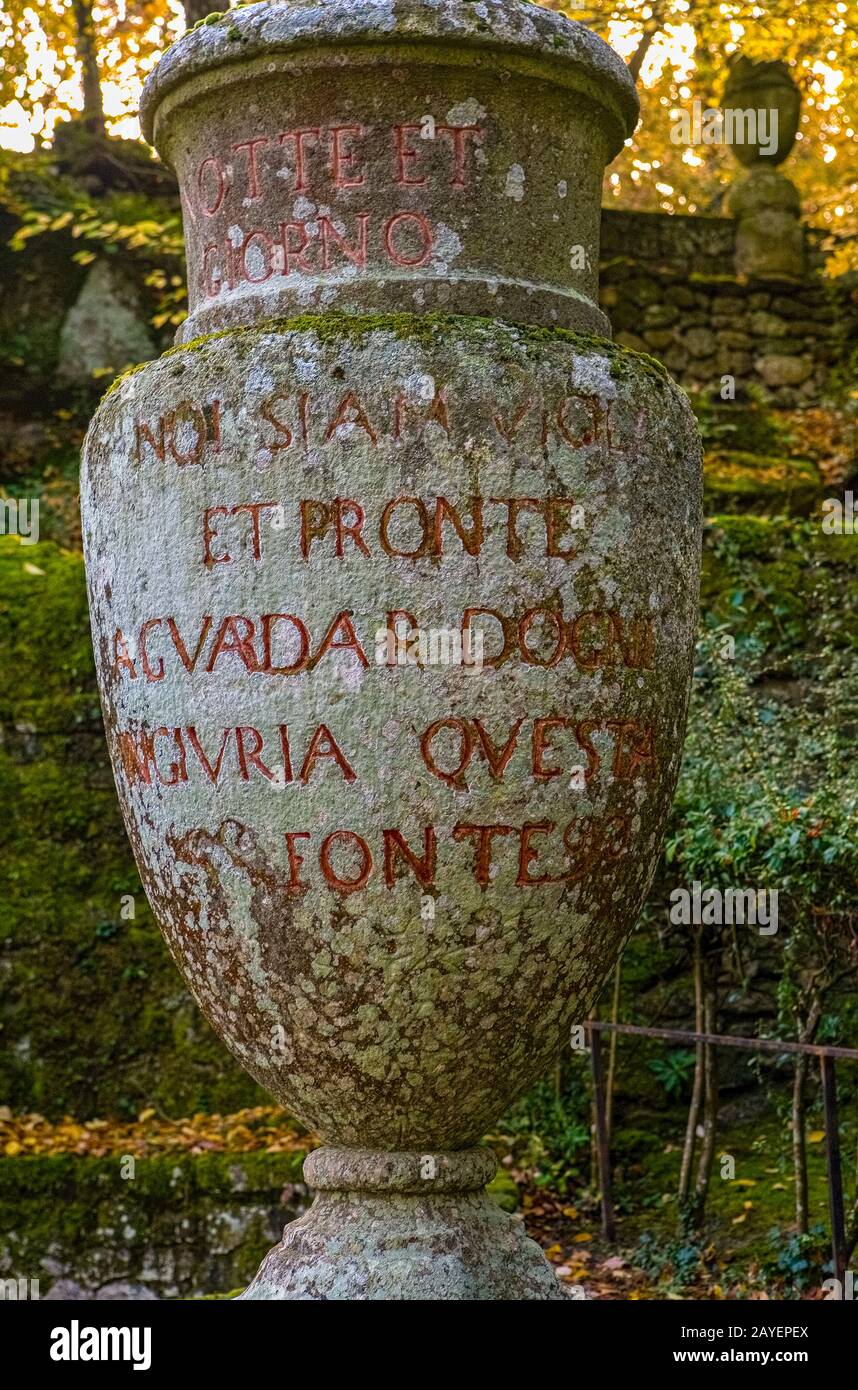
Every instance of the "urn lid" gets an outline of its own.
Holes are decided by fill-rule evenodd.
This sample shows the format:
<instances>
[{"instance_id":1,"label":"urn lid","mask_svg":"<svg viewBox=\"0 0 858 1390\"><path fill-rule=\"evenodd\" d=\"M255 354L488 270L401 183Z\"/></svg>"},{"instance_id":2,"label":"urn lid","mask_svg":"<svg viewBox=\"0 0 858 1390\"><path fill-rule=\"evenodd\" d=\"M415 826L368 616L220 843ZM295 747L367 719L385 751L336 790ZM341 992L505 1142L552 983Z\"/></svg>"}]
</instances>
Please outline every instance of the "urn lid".
<instances>
[{"instance_id":1,"label":"urn lid","mask_svg":"<svg viewBox=\"0 0 858 1390\"><path fill-rule=\"evenodd\" d=\"M585 92L600 106L613 128L609 159L613 159L633 132L639 116L639 97L627 66L609 46L584 25L526 0L289 0L288 4L263 1L207 16L166 51L144 85L140 105L141 128L148 143L157 144L157 115L161 101L181 84L212 69L322 44L347 50L354 45L395 42L405 48L413 44L432 42L516 54L539 62L546 78ZM220 83L227 84L229 75L221 73Z\"/></svg>"},{"instance_id":2,"label":"urn lid","mask_svg":"<svg viewBox=\"0 0 858 1390\"><path fill-rule=\"evenodd\" d=\"M245 5L202 21L167 51L145 84L140 110L143 133L178 174L184 214L190 310L180 338L309 311L455 312L609 334L609 323L597 304L600 203L603 170L635 128L639 105L633 79L615 52L582 24L521 0L298 0Z\"/></svg>"}]
</instances>

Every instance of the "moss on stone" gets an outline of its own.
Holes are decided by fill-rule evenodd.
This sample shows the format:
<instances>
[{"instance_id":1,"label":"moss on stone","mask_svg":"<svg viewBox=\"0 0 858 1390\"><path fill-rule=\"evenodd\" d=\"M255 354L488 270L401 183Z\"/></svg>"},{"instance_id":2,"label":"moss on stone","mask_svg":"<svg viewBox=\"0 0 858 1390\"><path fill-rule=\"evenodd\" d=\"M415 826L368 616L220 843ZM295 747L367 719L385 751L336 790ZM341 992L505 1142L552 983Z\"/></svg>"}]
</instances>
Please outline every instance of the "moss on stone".
<instances>
[{"instance_id":1,"label":"moss on stone","mask_svg":"<svg viewBox=\"0 0 858 1390\"><path fill-rule=\"evenodd\" d=\"M17 537L0 537L0 860L0 989L3 995L3 1045L0 1049L0 1099L17 1109L38 1109L47 1116L135 1113L151 1099L172 1116L205 1109L231 1111L264 1097L214 1036L186 992L149 910L125 835L108 763L93 666L82 557L49 541L24 546ZM123 898L133 899L134 918L122 917Z\"/></svg>"},{"instance_id":2,"label":"moss on stone","mask_svg":"<svg viewBox=\"0 0 858 1390\"><path fill-rule=\"evenodd\" d=\"M311 332L321 344L335 344L346 341L359 343L374 332L387 332L399 339L409 339L428 347L433 346L446 334L455 333L478 342L490 338L495 346L505 338L510 342L532 345L564 343L581 353L595 353L609 360L611 377L623 381L630 373L630 364L661 384L667 384L670 379L665 367L656 359L595 335L581 334L568 329L523 325L484 317L439 313L417 314L352 314L340 311L263 319L251 325L230 327L197 337L167 349L162 358L198 351L219 340L248 341L272 334ZM144 362L131 368L116 379L106 391L104 399L108 398L129 378L151 364Z\"/></svg>"},{"instance_id":3,"label":"moss on stone","mask_svg":"<svg viewBox=\"0 0 858 1390\"><path fill-rule=\"evenodd\" d=\"M801 665L806 652L815 651L819 641L817 599L813 592L822 585L828 589L828 603L842 613L835 630L826 630L825 639L842 648L858 648L858 536L829 537L822 534L817 521L803 521L785 515L763 516L724 514L710 518L705 532L701 581L701 604L704 622L725 624L736 640L752 638L774 655L792 657Z\"/></svg>"},{"instance_id":4,"label":"moss on stone","mask_svg":"<svg viewBox=\"0 0 858 1390\"><path fill-rule=\"evenodd\" d=\"M39 1277L42 1294L52 1281L43 1271L58 1272L89 1290L115 1278L144 1283L168 1297L194 1296L214 1288L234 1290L249 1280L286 1219L296 1214L296 1208L285 1205L284 1186L301 1181L304 1153L253 1153L162 1156L135 1160L132 1174L119 1158L90 1159L67 1155L0 1158L0 1267L6 1277Z\"/></svg>"},{"instance_id":5,"label":"moss on stone","mask_svg":"<svg viewBox=\"0 0 858 1390\"><path fill-rule=\"evenodd\" d=\"M808 459L785 456L766 456L739 450L714 450L707 453L704 460L705 503L708 509L719 511L741 509L746 512L751 509L770 514L782 512L806 515L810 513L822 485L818 467Z\"/></svg>"}]
</instances>

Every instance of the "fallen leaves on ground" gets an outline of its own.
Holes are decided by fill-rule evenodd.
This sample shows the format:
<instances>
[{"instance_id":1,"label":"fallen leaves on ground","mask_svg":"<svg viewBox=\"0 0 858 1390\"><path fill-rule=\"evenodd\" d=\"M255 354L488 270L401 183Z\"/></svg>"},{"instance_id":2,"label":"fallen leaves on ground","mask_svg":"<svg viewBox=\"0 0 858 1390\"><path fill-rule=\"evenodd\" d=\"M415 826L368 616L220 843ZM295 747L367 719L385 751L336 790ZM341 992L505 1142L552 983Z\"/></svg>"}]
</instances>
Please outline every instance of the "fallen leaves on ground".
<instances>
[{"instance_id":1,"label":"fallen leaves on ground","mask_svg":"<svg viewBox=\"0 0 858 1390\"><path fill-rule=\"evenodd\" d=\"M275 1154L313 1147L314 1141L282 1108L260 1106L225 1115L198 1113L190 1117L174 1119L159 1116L154 1108L145 1108L134 1121L96 1119L83 1122L65 1116L60 1122L52 1122L35 1113L13 1116L8 1107L0 1107L0 1154L8 1157L67 1154L95 1158L114 1156L154 1157L163 1154L201 1155L208 1152L241 1153L256 1151Z\"/></svg>"}]
</instances>

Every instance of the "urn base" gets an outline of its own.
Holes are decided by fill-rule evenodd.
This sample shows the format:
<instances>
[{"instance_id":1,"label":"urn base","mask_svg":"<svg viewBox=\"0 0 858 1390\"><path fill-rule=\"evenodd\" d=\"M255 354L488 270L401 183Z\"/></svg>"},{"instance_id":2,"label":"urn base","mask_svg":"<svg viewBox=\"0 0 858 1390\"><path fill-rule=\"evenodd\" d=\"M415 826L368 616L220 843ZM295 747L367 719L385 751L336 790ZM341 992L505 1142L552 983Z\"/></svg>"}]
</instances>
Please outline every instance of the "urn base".
<instances>
[{"instance_id":1,"label":"urn base","mask_svg":"<svg viewBox=\"0 0 858 1390\"><path fill-rule=\"evenodd\" d=\"M499 1209L484 1191L496 1168L494 1156L485 1148L430 1154L319 1148L305 1162L304 1175L317 1194L309 1213L286 1227L282 1241L268 1253L251 1285L240 1297L245 1300L558 1300L569 1296L536 1243L527 1237L519 1221Z\"/></svg>"}]
</instances>

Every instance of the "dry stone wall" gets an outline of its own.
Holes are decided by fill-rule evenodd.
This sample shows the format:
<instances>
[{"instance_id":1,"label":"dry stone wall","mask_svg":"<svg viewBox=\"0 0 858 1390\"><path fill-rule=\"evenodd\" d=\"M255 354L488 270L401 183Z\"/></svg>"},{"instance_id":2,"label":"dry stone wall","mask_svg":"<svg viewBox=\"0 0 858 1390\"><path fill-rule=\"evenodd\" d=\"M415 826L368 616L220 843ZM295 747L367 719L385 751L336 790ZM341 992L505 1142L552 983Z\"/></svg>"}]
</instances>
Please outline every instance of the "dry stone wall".
<instances>
[{"instance_id":1,"label":"dry stone wall","mask_svg":"<svg viewBox=\"0 0 858 1390\"><path fill-rule=\"evenodd\" d=\"M605 209L602 214L602 251L599 301L610 319L617 342L657 357L686 390L707 392L721 398L724 377L731 377L736 401L747 398L750 388L758 388L776 407L789 408L818 405L832 390L832 375L858 340L858 290L853 276L831 281L820 274L824 264L819 235L809 234L809 273L801 283L743 279L734 274L735 222L731 218L673 216Z\"/></svg>"}]
</instances>

